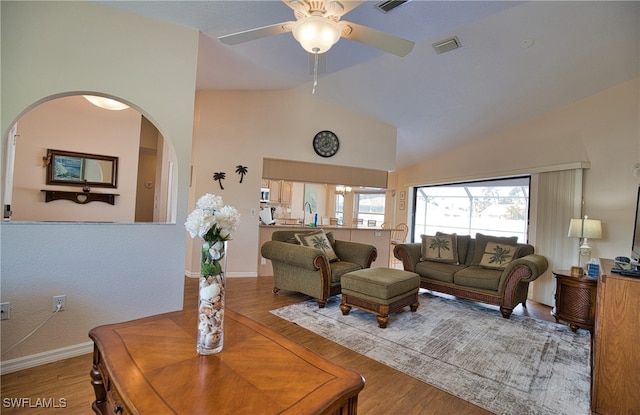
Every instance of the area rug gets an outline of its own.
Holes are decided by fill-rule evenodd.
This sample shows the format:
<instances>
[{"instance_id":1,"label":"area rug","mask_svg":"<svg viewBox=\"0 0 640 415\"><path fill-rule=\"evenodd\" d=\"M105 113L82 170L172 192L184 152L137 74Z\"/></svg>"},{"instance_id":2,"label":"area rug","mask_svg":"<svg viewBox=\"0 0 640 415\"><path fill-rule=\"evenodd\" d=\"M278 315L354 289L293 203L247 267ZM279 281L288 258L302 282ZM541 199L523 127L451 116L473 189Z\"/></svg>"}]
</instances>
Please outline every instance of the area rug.
<instances>
[{"instance_id":1,"label":"area rug","mask_svg":"<svg viewBox=\"0 0 640 415\"><path fill-rule=\"evenodd\" d=\"M374 315L354 308L344 317L339 309L340 297L331 297L325 309L320 309L313 300L273 310L272 313L357 352L497 414L548 414L585 415L590 413L590 333L581 329L574 333L565 325L514 315L508 320L503 318L497 308L489 308L469 301L445 298L421 291L419 295L420 306L415 314L407 310L391 315L387 329L379 329Z\"/></svg>"}]
</instances>

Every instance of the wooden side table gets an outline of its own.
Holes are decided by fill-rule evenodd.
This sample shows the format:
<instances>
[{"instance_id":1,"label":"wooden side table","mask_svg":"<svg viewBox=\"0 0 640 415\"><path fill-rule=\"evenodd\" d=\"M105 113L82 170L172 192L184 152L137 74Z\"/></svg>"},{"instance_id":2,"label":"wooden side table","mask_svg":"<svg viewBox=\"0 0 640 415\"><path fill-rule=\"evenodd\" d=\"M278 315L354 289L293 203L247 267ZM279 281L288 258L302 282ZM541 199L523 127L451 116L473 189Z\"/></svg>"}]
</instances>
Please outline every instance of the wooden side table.
<instances>
[{"instance_id":1,"label":"wooden side table","mask_svg":"<svg viewBox=\"0 0 640 415\"><path fill-rule=\"evenodd\" d=\"M595 310L597 290L597 279L588 277L580 277L572 276L570 271L566 270L560 271L552 271L556 280L555 305L551 312L558 323L561 320L568 322L572 331L576 332L579 327L588 330L593 334L595 319Z\"/></svg>"}]
</instances>

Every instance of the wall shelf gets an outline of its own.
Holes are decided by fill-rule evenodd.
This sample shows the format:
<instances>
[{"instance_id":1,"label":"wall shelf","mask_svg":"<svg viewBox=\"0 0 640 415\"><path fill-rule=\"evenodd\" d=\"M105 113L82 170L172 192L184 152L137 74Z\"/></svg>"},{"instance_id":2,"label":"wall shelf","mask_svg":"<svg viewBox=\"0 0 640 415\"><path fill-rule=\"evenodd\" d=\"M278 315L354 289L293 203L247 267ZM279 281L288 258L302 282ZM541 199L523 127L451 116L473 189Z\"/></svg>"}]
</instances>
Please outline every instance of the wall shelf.
<instances>
[{"instance_id":1,"label":"wall shelf","mask_svg":"<svg viewBox=\"0 0 640 415\"><path fill-rule=\"evenodd\" d=\"M45 193L45 201L46 203L57 200L68 200L80 204L86 204L94 201L98 201L115 205L115 197L120 195L119 194L101 193L79 192L66 191L48 190L40 190Z\"/></svg>"}]
</instances>

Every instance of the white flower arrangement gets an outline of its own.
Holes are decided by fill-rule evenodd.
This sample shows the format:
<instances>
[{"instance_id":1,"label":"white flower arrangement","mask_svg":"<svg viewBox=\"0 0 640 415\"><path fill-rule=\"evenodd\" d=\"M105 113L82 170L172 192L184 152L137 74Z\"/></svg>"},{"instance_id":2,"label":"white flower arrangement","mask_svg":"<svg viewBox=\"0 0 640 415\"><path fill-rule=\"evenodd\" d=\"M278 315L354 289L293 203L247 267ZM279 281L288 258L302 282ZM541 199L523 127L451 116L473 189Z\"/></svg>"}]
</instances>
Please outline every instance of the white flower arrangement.
<instances>
[{"instance_id":1,"label":"white flower arrangement","mask_svg":"<svg viewBox=\"0 0 640 415\"><path fill-rule=\"evenodd\" d=\"M193 239L198 236L209 242L222 242L231 239L231 235L237 228L240 218L239 212L233 207L224 205L222 197L211 194L205 194L197 201L195 209L189 214L185 223L185 227Z\"/></svg>"},{"instance_id":2,"label":"white flower arrangement","mask_svg":"<svg viewBox=\"0 0 640 415\"><path fill-rule=\"evenodd\" d=\"M224 272L221 262L225 255L225 241L229 240L236 229L240 218L239 212L231 206L225 206L221 197L211 194L205 194L197 201L195 209L188 216L184 226L193 239L197 236L203 238L201 261L201 276L199 286L199 306L197 348L199 354L210 354L220 352L223 347L223 328L225 283Z\"/></svg>"}]
</instances>

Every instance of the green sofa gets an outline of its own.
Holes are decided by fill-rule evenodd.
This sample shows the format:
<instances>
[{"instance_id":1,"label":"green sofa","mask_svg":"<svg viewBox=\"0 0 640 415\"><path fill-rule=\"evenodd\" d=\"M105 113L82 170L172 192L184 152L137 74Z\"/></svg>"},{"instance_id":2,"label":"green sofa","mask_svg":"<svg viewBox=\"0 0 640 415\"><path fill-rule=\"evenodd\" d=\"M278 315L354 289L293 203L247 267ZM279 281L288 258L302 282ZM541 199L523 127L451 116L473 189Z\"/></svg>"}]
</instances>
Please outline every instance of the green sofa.
<instances>
[{"instance_id":1,"label":"green sofa","mask_svg":"<svg viewBox=\"0 0 640 415\"><path fill-rule=\"evenodd\" d=\"M324 308L328 298L341 293L340 277L348 272L370 267L372 262L377 258L376 246L348 241L334 240L332 232L327 232L326 235L338 259L331 261L324 250L310 246L305 246L299 243L295 236L297 234L310 234L314 232L304 229L291 230L275 231L272 235L272 240L264 243L261 248L261 256L272 261L274 284L273 292L277 293L282 289L290 291L300 292L315 298L320 308Z\"/></svg>"},{"instance_id":2,"label":"green sofa","mask_svg":"<svg viewBox=\"0 0 640 415\"><path fill-rule=\"evenodd\" d=\"M526 306L529 283L535 280L547 270L548 263L545 257L535 254L533 246L528 244L517 244L515 238L498 238L477 233L475 239L467 235L460 235L439 233L434 236L422 235L422 243L397 244L393 252L395 257L402 261L404 270L419 274L422 288L455 296L498 306L504 318L509 318L514 308L520 303Z\"/></svg>"}]
</instances>

